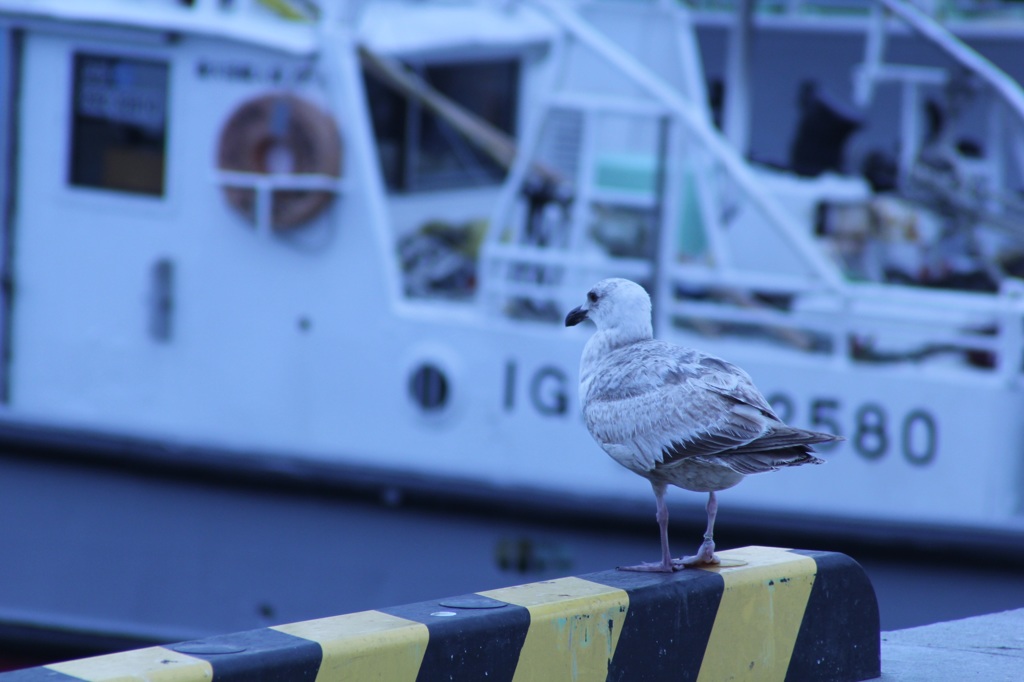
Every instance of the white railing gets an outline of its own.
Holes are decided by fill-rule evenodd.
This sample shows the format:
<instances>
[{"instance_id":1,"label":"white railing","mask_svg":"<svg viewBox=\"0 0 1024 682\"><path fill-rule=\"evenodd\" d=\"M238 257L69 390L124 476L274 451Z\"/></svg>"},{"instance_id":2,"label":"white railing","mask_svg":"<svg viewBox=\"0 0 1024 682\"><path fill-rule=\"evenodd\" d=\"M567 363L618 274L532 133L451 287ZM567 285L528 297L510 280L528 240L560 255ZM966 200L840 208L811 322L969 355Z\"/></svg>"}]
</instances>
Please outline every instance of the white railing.
<instances>
[{"instance_id":1,"label":"white railing","mask_svg":"<svg viewBox=\"0 0 1024 682\"><path fill-rule=\"evenodd\" d=\"M936 294L941 299L944 292L908 290L895 301L853 295L849 300L816 301L813 293L803 295L778 289L745 289L730 281L718 289L708 290L703 296L682 297L661 303L673 323L718 337L742 337L748 342L755 339L800 353L847 365L858 363L920 363L943 357L958 357L960 362L951 366L991 373L1008 381L1019 381L1024 371L1024 299L1014 292L995 295L962 295L956 305L936 306ZM762 294L771 291L782 296L787 302L776 306L758 301L753 293ZM889 300L898 287L888 288ZM687 278L686 284L692 287L694 282Z\"/></svg>"},{"instance_id":2,"label":"white railing","mask_svg":"<svg viewBox=\"0 0 1024 682\"><path fill-rule=\"evenodd\" d=\"M848 282L811 236L809 226L783 209L746 162L689 100L561 3L533 0L565 31L566 43L583 46L599 57L603 68L619 72L644 93L630 102L594 94L553 89L548 108L570 107L588 117L611 114L669 121L667 165L660 171L675 183L660 197L663 220L655 262L617 257L599 250L589 253L565 242L545 247L501 240L500 233L516 218L517 195L540 145L540 122L527 132L500 202L482 260L485 279L495 275L486 268L535 267L551 276L533 282L501 280L490 292L553 302L578 298L581 277L619 275L643 279L655 285L656 328L667 330L686 322L720 331L735 328L738 334L770 337L772 342L841 363L927 362L936 357L957 357L949 366L986 372L1001 379L1020 381L1024 338L1024 298L1008 286L1000 295ZM803 272L740 267L731 259L727 212L733 211L770 227L776 239L799 258ZM684 262L678 241L681 205L679 181L685 172L691 174L707 242L704 256ZM581 143L581 173L595 173L595 151ZM780 303L763 302L774 294Z\"/></svg>"}]
</instances>

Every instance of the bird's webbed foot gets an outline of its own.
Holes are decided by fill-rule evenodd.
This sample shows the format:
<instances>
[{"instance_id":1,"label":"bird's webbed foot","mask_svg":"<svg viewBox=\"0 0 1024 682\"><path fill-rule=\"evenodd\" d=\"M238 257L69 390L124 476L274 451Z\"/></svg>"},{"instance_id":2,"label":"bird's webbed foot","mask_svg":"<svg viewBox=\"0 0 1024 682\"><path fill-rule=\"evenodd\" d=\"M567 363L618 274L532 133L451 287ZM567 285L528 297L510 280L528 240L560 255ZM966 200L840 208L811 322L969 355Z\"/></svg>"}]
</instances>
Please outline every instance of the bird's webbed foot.
<instances>
[{"instance_id":1,"label":"bird's webbed foot","mask_svg":"<svg viewBox=\"0 0 1024 682\"><path fill-rule=\"evenodd\" d=\"M715 545L713 540L710 536L705 536L705 538L695 555L673 560L673 566L678 565L679 568L699 566L717 565L721 563L719 557L714 553Z\"/></svg>"}]
</instances>

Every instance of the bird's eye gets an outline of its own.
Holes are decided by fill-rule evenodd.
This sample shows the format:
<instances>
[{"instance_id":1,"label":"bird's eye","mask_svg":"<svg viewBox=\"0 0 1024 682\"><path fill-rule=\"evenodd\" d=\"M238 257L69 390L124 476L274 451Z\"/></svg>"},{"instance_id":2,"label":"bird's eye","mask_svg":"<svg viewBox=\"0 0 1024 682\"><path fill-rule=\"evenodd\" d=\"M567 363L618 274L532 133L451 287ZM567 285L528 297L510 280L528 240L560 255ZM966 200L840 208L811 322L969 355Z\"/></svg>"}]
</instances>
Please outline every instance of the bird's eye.
<instances>
[{"instance_id":1,"label":"bird's eye","mask_svg":"<svg viewBox=\"0 0 1024 682\"><path fill-rule=\"evenodd\" d=\"M598 299L598 298L597 294L593 291L589 291L587 295L588 301L591 303L596 303Z\"/></svg>"}]
</instances>

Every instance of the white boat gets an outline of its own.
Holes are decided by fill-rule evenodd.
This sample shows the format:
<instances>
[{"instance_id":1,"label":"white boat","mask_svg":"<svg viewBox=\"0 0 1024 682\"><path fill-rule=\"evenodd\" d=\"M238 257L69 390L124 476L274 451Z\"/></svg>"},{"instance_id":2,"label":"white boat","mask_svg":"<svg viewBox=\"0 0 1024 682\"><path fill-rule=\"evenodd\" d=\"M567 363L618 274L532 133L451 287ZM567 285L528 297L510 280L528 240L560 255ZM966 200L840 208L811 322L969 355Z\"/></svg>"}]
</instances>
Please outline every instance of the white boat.
<instances>
[{"instance_id":1,"label":"white boat","mask_svg":"<svg viewBox=\"0 0 1024 682\"><path fill-rule=\"evenodd\" d=\"M523 504L652 505L649 487L602 454L583 429L574 383L586 330L564 329L561 319L597 279L615 275L637 279L653 293L657 336L716 354L746 368L786 421L847 438L824 453L829 465L752 478L722 496L723 514L788 516L813 522L1024 533L1024 227L1021 63L1024 25L1010 4L941 4L926 11L903 1L726 8L665 2L411 1L0 0L2 299L2 429L7 443L59 443L86 456L403 488L419 486L462 497L521 499ZM698 508L701 496L677 493L672 503Z\"/></svg>"}]
</instances>

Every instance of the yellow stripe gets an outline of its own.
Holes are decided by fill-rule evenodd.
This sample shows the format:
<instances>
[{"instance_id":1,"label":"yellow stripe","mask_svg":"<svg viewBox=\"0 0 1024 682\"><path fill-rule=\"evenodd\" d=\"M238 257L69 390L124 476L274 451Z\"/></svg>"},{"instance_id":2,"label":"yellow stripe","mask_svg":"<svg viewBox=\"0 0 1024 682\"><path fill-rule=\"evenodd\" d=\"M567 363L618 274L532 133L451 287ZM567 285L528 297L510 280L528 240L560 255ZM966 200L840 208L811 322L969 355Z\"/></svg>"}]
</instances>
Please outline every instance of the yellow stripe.
<instances>
[{"instance_id":1,"label":"yellow stripe","mask_svg":"<svg viewBox=\"0 0 1024 682\"><path fill-rule=\"evenodd\" d=\"M812 558L793 554L783 549L763 547L749 547L719 553L720 557L745 561L747 565L734 568L713 568L705 569L721 574L725 582L725 587L698 677L698 682L730 680L784 680L817 570L816 562Z\"/></svg>"},{"instance_id":2,"label":"yellow stripe","mask_svg":"<svg viewBox=\"0 0 1024 682\"><path fill-rule=\"evenodd\" d=\"M629 605L629 597L625 591L574 577L488 591L479 594L527 608L530 613L530 626L519 659L513 681L542 680L604 681L619 638Z\"/></svg>"},{"instance_id":3,"label":"yellow stripe","mask_svg":"<svg viewBox=\"0 0 1024 682\"><path fill-rule=\"evenodd\" d=\"M284 625L272 628L291 635L318 642L323 649L323 659L315 682L369 681L413 682L416 678L426 650L429 634L426 625L377 611L367 611Z\"/></svg>"},{"instance_id":4,"label":"yellow stripe","mask_svg":"<svg viewBox=\"0 0 1024 682\"><path fill-rule=\"evenodd\" d=\"M58 663L44 666L48 669L82 679L88 682L125 682L142 679L152 682L166 682L211 680L213 672L209 662L176 652L163 647L150 647L142 649Z\"/></svg>"}]
</instances>

